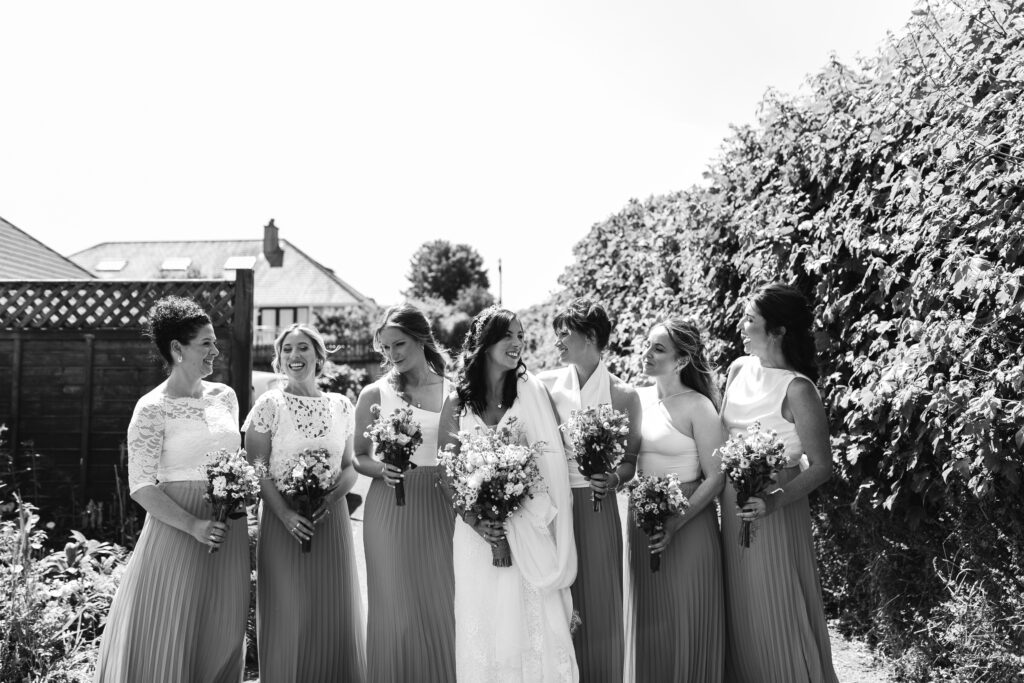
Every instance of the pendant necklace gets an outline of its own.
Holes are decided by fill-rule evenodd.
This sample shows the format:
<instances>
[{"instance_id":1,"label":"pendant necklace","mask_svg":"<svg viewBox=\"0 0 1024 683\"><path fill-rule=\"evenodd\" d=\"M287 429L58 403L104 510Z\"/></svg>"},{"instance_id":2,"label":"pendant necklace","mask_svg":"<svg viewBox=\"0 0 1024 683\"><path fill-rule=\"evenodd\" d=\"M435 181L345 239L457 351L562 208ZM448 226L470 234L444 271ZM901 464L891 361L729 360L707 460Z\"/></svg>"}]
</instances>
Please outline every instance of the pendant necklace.
<instances>
[{"instance_id":1,"label":"pendant necklace","mask_svg":"<svg viewBox=\"0 0 1024 683\"><path fill-rule=\"evenodd\" d=\"M691 389L687 389L682 391L674 393L659 399L658 402L663 403L668 399L680 395L692 392L696 390Z\"/></svg>"}]
</instances>

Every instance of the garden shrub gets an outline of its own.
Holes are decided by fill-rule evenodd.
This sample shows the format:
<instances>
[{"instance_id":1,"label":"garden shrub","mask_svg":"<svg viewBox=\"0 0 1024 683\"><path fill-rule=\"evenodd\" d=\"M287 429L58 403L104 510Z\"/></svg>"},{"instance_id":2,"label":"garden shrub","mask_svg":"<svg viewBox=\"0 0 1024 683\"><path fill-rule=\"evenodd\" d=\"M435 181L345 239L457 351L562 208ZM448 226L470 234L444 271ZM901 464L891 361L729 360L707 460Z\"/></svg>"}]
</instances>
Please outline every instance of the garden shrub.
<instances>
[{"instance_id":1,"label":"garden shrub","mask_svg":"<svg viewBox=\"0 0 1024 683\"><path fill-rule=\"evenodd\" d=\"M836 479L815 496L816 534L827 606L845 632L861 634L899 662L905 680L996 680L1019 665L1024 643L1020 609L1024 588L1024 505L1021 484L1024 438L1024 71L1024 3L1009 0L920 4L906 30L854 69L834 61L808 81L809 93L798 98L770 92L763 102L759 126L736 128L706 175L706 185L631 203L592 230L575 248L575 260L562 277L563 297L587 295L602 301L619 324L607 364L623 377L636 377L637 342L651 322L671 313L694 316L708 329L710 351L721 369L741 353L736 325L745 299L764 281L785 280L799 286L815 303L817 341L822 360L821 390L830 416Z\"/></svg>"}]
</instances>

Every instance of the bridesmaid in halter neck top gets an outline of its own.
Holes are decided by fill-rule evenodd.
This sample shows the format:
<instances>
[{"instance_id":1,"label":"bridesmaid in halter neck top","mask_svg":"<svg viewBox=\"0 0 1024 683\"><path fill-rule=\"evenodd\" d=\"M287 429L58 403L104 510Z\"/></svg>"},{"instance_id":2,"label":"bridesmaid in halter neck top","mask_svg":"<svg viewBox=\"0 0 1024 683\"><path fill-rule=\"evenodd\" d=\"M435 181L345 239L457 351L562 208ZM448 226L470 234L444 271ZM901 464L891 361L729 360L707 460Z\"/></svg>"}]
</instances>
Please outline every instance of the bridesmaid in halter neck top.
<instances>
[{"instance_id":1,"label":"bridesmaid in halter neck top","mask_svg":"<svg viewBox=\"0 0 1024 683\"><path fill-rule=\"evenodd\" d=\"M642 439L638 464L640 475L677 475L691 506L685 513L668 519L664 532L648 536L629 519L629 578L627 603L627 645L626 680L647 683L678 681L686 683L722 683L725 646L724 603L720 538L714 501L725 483L717 450L725 438L717 412L718 393L712 368L707 359L699 329L691 322L674 318L651 327L643 357L644 373L656 381L654 386L640 389L643 410ZM661 553L661 570L657 573L650 572L649 554Z\"/></svg>"},{"instance_id":2,"label":"bridesmaid in halter neck top","mask_svg":"<svg viewBox=\"0 0 1024 683\"><path fill-rule=\"evenodd\" d=\"M404 304L388 309L374 335L375 348L382 354L387 371L378 381L364 388L357 402L355 449L358 471L373 479L366 501L364 525L368 602L367 679L376 683L445 683L455 680L453 538L455 515L439 483L443 470L437 464L439 418L452 384L444 376L447 358L439 348L424 314L412 305ZM416 467L403 472L375 457L370 439L365 436L372 420L371 407L379 404L382 415L390 415L398 408L410 409L421 429L424 440L410 459ZM397 507L393 487L402 480L406 493L406 505Z\"/></svg>"},{"instance_id":3,"label":"bridesmaid in halter neck top","mask_svg":"<svg viewBox=\"0 0 1024 683\"><path fill-rule=\"evenodd\" d=\"M623 615L623 551L622 528L615 491L633 476L640 443L641 410L639 397L635 389L610 373L602 360L602 353L609 340L612 325L603 306L579 297L571 302L553 318L552 325L556 334L560 360L566 367L539 373L538 378L550 392L560 424L566 424L574 410L608 404L628 416L630 429L623 460L613 473L595 475L588 480L581 474L573 457L573 446L567 434L562 434L563 445L569 458L567 464L573 503L573 524L578 562L577 577L571 588L573 604L582 621L573 639L581 680L591 683L619 683L622 679L624 648ZM599 511L594 511L591 496L605 500Z\"/></svg>"},{"instance_id":4,"label":"bridesmaid in halter neck top","mask_svg":"<svg viewBox=\"0 0 1024 683\"><path fill-rule=\"evenodd\" d=\"M733 486L727 485L723 494L722 517L728 622L727 680L733 683L836 683L812 539L808 494L829 480L832 468L827 417L814 383L818 376L811 328L813 319L809 303L796 288L774 283L759 290L745 308L739 329L747 355L736 360L730 368L722 413L724 425L735 436L757 421L763 429L775 429L784 442L791 463L777 475L777 489L766 496L752 498L739 510ZM742 520L753 521L754 536L749 548L742 548L737 541Z\"/></svg>"}]
</instances>

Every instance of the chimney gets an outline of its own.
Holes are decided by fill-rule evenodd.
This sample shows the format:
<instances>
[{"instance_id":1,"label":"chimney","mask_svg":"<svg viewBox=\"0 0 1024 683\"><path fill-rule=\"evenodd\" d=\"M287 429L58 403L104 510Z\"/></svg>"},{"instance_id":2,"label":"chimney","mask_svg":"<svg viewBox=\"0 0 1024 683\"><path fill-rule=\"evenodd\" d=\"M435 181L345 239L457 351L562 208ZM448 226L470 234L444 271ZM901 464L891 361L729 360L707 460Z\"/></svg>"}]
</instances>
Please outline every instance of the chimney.
<instances>
[{"instance_id":1,"label":"chimney","mask_svg":"<svg viewBox=\"0 0 1024 683\"><path fill-rule=\"evenodd\" d=\"M268 263L272 267L281 267L283 264L283 252L279 245L278 234L278 229L274 223L274 219L270 219L269 223L264 228L263 249L263 253Z\"/></svg>"}]
</instances>

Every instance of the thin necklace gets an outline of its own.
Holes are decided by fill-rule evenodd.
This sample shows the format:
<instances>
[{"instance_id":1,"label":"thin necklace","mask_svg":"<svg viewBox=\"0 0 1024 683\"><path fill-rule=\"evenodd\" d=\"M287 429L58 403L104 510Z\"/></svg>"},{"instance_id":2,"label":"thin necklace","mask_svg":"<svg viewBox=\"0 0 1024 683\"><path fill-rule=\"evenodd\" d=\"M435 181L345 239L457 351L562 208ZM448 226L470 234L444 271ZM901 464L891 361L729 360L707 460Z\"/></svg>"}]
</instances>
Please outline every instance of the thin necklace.
<instances>
[{"instance_id":1,"label":"thin necklace","mask_svg":"<svg viewBox=\"0 0 1024 683\"><path fill-rule=\"evenodd\" d=\"M677 392L659 399L659 402L663 403L665 401L670 398L695 391L694 389L688 389L678 392Z\"/></svg>"}]
</instances>

